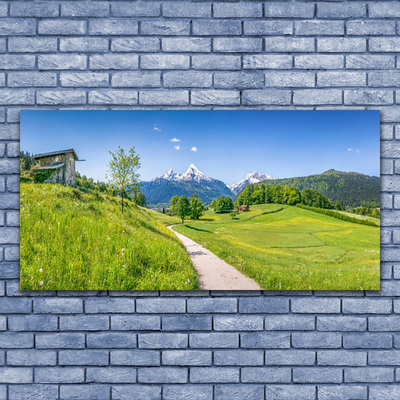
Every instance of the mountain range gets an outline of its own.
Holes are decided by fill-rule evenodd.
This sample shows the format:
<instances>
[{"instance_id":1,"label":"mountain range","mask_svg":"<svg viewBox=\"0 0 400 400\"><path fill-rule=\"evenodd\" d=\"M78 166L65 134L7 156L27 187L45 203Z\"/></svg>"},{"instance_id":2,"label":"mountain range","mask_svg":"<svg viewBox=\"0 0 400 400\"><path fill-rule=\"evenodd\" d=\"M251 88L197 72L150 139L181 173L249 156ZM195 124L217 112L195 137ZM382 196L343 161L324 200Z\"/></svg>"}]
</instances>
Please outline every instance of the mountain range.
<instances>
[{"instance_id":1,"label":"mountain range","mask_svg":"<svg viewBox=\"0 0 400 400\"><path fill-rule=\"evenodd\" d=\"M254 171L247 174L243 180L228 186L222 181L209 177L198 169L195 165L191 164L184 173L176 173L171 169L162 175L146 182L141 183L142 191L146 198L148 204L168 204L173 195L184 195L188 197L194 193L198 194L202 202L208 204L215 198L222 196L236 197L247 185L262 183L269 185L276 185L296 187L300 190L307 188L314 189L334 201L338 200L346 206L358 206L362 204L379 204L380 198L380 178L353 172L343 172L332 169L320 174L292 178L274 179L270 174Z\"/></svg>"}]
</instances>

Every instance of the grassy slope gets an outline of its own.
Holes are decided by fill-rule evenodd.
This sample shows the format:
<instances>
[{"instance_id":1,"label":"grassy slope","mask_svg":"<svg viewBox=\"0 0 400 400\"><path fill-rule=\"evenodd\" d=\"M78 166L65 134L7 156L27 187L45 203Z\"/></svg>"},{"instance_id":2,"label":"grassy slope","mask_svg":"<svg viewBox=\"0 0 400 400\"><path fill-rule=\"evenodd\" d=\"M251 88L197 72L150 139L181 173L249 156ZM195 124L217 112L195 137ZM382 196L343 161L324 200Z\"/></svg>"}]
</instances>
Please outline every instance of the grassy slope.
<instances>
[{"instance_id":1,"label":"grassy slope","mask_svg":"<svg viewBox=\"0 0 400 400\"><path fill-rule=\"evenodd\" d=\"M148 211L130 204L122 217L119 202L114 199L97 198L93 195L83 194L76 196L72 189L59 185L38 185L21 183L21 288L25 290L39 289L48 290L138 290L171 289L198 289L197 277L190 260L184 248L174 235Z\"/></svg>"},{"instance_id":2,"label":"grassy slope","mask_svg":"<svg viewBox=\"0 0 400 400\"><path fill-rule=\"evenodd\" d=\"M277 205L250 206L252 211L240 215L238 223L233 222L229 215L214 216L212 212L207 212L205 218L212 221L202 221L174 227L176 231L186 235L209 249L248 276L256 280L266 290L342 290L379 289L380 263L380 241L378 228L351 223L295 207L287 206L280 212L260 216L244 221L251 212L255 214L276 209Z\"/></svg>"}]
</instances>

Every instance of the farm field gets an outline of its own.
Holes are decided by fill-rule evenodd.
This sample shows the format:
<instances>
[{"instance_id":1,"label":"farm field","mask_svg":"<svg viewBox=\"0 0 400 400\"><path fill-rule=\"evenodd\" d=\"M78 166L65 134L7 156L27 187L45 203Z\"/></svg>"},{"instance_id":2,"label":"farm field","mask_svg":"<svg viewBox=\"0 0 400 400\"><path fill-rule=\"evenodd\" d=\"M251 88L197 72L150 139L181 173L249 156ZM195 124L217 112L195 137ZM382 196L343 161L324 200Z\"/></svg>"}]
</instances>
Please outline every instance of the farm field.
<instances>
[{"instance_id":1,"label":"farm field","mask_svg":"<svg viewBox=\"0 0 400 400\"><path fill-rule=\"evenodd\" d=\"M226 214L215 214L210 210L198 221L174 226L174 230L185 235L205 247L249 277L255 280L266 290L380 290L380 231L378 227L372 227L344 221L293 206L271 204L252 206L250 211L241 213L236 221Z\"/></svg>"},{"instance_id":2,"label":"farm field","mask_svg":"<svg viewBox=\"0 0 400 400\"><path fill-rule=\"evenodd\" d=\"M163 223L153 217L154 213L128 202L125 212L121 214L120 200L102 195L86 194L72 188L59 185L21 183L21 290L137 290L172 289L185 290L198 289L197 276L186 250L173 233L169 231Z\"/></svg>"}]
</instances>

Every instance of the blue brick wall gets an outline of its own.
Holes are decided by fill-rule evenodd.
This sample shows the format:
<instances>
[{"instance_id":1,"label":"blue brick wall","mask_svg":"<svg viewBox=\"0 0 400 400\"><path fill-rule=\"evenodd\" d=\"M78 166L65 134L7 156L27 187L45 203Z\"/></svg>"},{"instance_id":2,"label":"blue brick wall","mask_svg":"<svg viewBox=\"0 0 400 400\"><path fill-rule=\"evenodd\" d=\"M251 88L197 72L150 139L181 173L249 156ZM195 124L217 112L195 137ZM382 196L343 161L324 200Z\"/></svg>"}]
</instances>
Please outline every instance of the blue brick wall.
<instances>
[{"instance_id":1,"label":"blue brick wall","mask_svg":"<svg viewBox=\"0 0 400 400\"><path fill-rule=\"evenodd\" d=\"M400 182L400 70L399 1L212 1L67 1L0 1L0 399L152 399L157 400L222 399L358 399L381 400L400 398ZM19 292L19 110L26 109L164 108L221 109L381 109L382 223L382 291L370 292L157 292L95 292Z\"/></svg>"}]
</instances>

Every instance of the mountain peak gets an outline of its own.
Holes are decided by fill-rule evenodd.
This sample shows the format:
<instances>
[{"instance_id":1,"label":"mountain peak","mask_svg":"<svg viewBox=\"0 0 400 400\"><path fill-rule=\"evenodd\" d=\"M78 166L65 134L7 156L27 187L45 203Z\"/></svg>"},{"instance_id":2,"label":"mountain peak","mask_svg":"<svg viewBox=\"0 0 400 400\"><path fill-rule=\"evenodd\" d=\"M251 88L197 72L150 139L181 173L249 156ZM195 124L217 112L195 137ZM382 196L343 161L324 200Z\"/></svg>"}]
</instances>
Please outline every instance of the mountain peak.
<instances>
[{"instance_id":1,"label":"mountain peak","mask_svg":"<svg viewBox=\"0 0 400 400\"><path fill-rule=\"evenodd\" d=\"M246 174L245 178L241 181L233 184L229 186L229 187L234 194L238 194L244 187L250 184L254 184L267 180L274 179L271 175L261 172L254 170L253 172Z\"/></svg>"},{"instance_id":2,"label":"mountain peak","mask_svg":"<svg viewBox=\"0 0 400 400\"><path fill-rule=\"evenodd\" d=\"M211 181L212 179L199 170L194 164L190 164L186 172L182 173L174 173L172 168L165 173L161 176L153 179L153 181L161 178L172 181L191 181L193 180L198 182L205 181Z\"/></svg>"}]
</instances>

